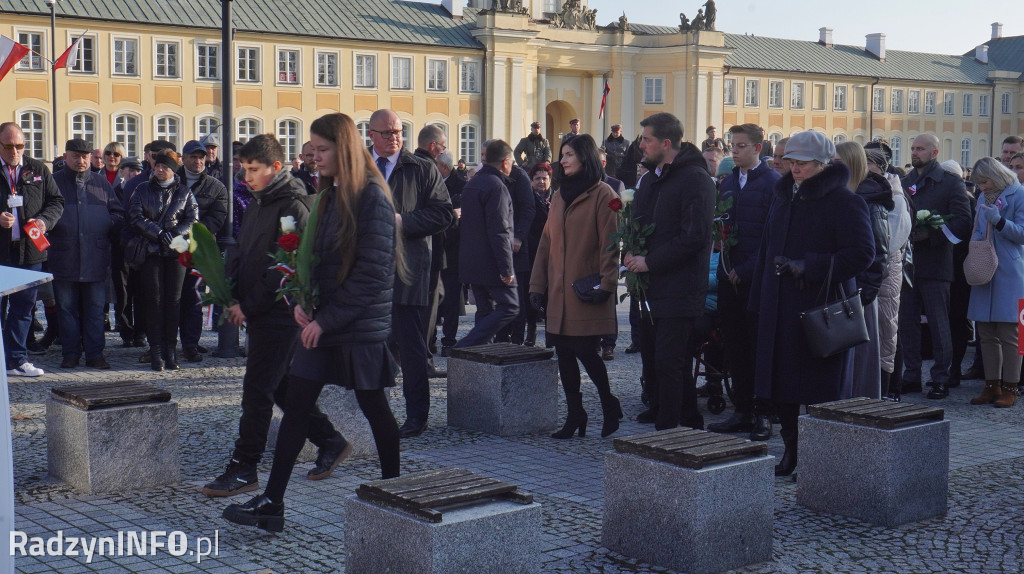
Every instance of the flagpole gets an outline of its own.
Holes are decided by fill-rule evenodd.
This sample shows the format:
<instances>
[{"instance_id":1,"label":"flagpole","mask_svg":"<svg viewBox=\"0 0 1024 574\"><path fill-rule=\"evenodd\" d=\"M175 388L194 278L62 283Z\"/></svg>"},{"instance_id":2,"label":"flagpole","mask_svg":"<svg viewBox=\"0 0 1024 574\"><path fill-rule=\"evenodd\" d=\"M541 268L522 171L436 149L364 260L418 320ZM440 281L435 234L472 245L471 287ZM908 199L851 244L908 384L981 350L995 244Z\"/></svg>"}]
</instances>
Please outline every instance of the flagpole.
<instances>
[{"instance_id":1,"label":"flagpole","mask_svg":"<svg viewBox=\"0 0 1024 574\"><path fill-rule=\"evenodd\" d=\"M57 99L57 89L56 85L57 71L51 64L51 86L52 108L52 122L53 130L51 138L52 144L52 155L51 159L55 161L57 157L58 143L57 144L58 132ZM44 0L46 4L50 7L51 17L51 57L56 54L56 24L55 11L56 3L60 0ZM41 160L44 158L35 158Z\"/></svg>"}]
</instances>

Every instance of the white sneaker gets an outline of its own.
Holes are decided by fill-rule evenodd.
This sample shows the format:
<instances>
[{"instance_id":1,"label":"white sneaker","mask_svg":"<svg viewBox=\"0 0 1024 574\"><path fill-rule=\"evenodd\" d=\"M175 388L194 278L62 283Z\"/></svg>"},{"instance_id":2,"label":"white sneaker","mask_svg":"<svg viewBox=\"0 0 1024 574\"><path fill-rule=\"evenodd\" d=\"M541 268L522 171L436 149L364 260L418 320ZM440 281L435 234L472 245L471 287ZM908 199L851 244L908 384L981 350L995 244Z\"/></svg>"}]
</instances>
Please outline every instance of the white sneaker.
<instances>
[{"instance_id":1,"label":"white sneaker","mask_svg":"<svg viewBox=\"0 0 1024 574\"><path fill-rule=\"evenodd\" d=\"M8 376L36 377L43 375L44 371L42 369L35 367L32 363L26 362L19 367L14 369L8 369L7 372Z\"/></svg>"}]
</instances>

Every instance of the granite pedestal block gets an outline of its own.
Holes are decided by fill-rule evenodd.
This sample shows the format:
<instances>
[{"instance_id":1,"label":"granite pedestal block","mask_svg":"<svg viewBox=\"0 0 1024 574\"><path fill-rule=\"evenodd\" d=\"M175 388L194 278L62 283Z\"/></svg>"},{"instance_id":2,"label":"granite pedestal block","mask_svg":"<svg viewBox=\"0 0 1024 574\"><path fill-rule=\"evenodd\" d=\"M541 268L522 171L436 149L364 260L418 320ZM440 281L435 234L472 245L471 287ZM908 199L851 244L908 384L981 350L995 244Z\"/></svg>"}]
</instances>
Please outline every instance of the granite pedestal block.
<instances>
[{"instance_id":1,"label":"granite pedestal block","mask_svg":"<svg viewBox=\"0 0 1024 574\"><path fill-rule=\"evenodd\" d=\"M540 538L542 522L541 505L535 502L527 505L506 501L494 501L444 511L442 523L432 523L399 511L379 506L350 495L345 501L345 536L346 570L352 572L379 573L455 574L471 573L504 574L537 573L542 572Z\"/></svg>"},{"instance_id":2,"label":"granite pedestal block","mask_svg":"<svg viewBox=\"0 0 1024 574\"><path fill-rule=\"evenodd\" d=\"M715 573L770 560L772 547L774 467L774 457L762 456L708 466L701 469L691 469L630 454L610 452L605 455L605 506L602 525L602 545L611 550L650 564L692 574Z\"/></svg>"},{"instance_id":3,"label":"granite pedestal block","mask_svg":"<svg viewBox=\"0 0 1024 574\"><path fill-rule=\"evenodd\" d=\"M50 475L60 479L79 491L87 493L103 493L141 490L180 482L178 415L176 402L134 404L87 410L51 398L46 401L46 422L48 469Z\"/></svg>"},{"instance_id":4,"label":"granite pedestal block","mask_svg":"<svg viewBox=\"0 0 1024 574\"><path fill-rule=\"evenodd\" d=\"M447 417L449 426L479 431L502 436L520 435L547 432L557 427L559 390L557 361L551 359L505 365L488 364L453 357L448 360L448 386Z\"/></svg>"},{"instance_id":5,"label":"granite pedestal block","mask_svg":"<svg viewBox=\"0 0 1024 574\"><path fill-rule=\"evenodd\" d=\"M358 404L353 391L333 385L326 385L323 389L317 403L322 412L327 415L333 425L353 447L350 457L377 456L376 446L369 425ZM275 405L267 442L268 449L274 449L284 412ZM317 447L307 440L297 458L298 462L310 462L316 460L318 453Z\"/></svg>"},{"instance_id":6,"label":"granite pedestal block","mask_svg":"<svg viewBox=\"0 0 1024 574\"><path fill-rule=\"evenodd\" d=\"M813 510L856 518L878 525L894 526L945 514L947 510L949 460L949 421L935 421L888 430L805 416L799 418L799 458L796 502Z\"/></svg>"}]
</instances>

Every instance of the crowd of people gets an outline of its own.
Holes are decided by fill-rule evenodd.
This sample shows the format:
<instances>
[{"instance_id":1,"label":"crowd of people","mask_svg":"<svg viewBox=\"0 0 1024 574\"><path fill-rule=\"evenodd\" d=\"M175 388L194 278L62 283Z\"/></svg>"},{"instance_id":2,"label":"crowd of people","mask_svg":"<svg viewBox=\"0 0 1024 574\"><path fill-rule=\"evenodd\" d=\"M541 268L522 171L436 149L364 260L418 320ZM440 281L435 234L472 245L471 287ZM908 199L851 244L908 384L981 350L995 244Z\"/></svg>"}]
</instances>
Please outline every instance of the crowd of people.
<instances>
[{"instance_id":1,"label":"crowd of people","mask_svg":"<svg viewBox=\"0 0 1024 574\"><path fill-rule=\"evenodd\" d=\"M178 339L184 362L202 362L200 282L171 246L196 223L237 240L224 255L236 303L214 312L249 332L239 431L226 471L202 488L209 497L255 492L274 404L285 410L269 481L262 493L224 510L227 520L272 530L283 529L284 495L299 451L307 437L320 449L308 479L326 479L353 449L315 405L326 383L352 389L374 433L383 479L400 475L399 443L427 430L431 379L445 376L432 359L458 348L496 342L554 347L568 416L553 438L585 437L589 417L583 406L581 364L596 388L602 411L602 438L616 432L625 414L611 387L605 361L614 360L621 272L642 278L643 289L630 289L631 352L641 353L640 388L646 409L635 418L661 431L682 426L704 429L692 363L710 336L721 340L721 357L704 357L731 376L734 413L707 429L767 441L777 420L786 449L775 474L788 475L796 468L800 406L857 396L896 400L929 384L928 398L943 399L963 379L984 378L984 390L971 404L1010 407L1016 402L1021 366L1017 337L1017 302L1024 293L1024 146L1019 136L1005 139L1000 158L983 158L968 168L939 160L939 141L929 133L914 138L908 170L895 166L886 141L835 144L821 132L804 131L771 145L757 124L733 125L724 140L711 125L701 145L688 142L679 118L661 112L641 120L636 138L627 140L620 124L598 142L576 120L553 149L536 122L517 145L496 138L483 143L480 166L454 162L444 130L428 124L408 151L399 115L385 108L371 115L367 148L350 116L329 113L313 122L301 157L289 162L278 139L268 134L233 144L232 167L220 165L217 135L187 142L180 152L165 140L148 143L141 163L115 142L98 151L81 139L70 139L53 174L42 161L24 156L25 135L16 123L0 123L0 264L53 273L52 290L29 288L4 300L3 331L9 375L41 376L27 356L60 342L64 368L110 368L103 354L108 283L113 285L114 326L126 347L150 346L140 359L156 371L179 368ZM284 217L301 233L314 210L318 221L313 247L319 304L309 309L276 296L283 276L272 260ZM822 357L807 344L801 313L844 297L859 300L868 340ZM401 370L406 417L399 426L386 397ZM624 225L645 228L643 243L612 243ZM476 306L474 325L460 340L457 327L469 297ZM38 342L33 327L37 300L43 301L48 327ZM972 338L977 346L975 368L960 370ZM929 346L934 362L927 381L920 365ZM231 195L219 179L225 168L235 175ZM49 237L49 249L37 241L33 228Z\"/></svg>"}]
</instances>

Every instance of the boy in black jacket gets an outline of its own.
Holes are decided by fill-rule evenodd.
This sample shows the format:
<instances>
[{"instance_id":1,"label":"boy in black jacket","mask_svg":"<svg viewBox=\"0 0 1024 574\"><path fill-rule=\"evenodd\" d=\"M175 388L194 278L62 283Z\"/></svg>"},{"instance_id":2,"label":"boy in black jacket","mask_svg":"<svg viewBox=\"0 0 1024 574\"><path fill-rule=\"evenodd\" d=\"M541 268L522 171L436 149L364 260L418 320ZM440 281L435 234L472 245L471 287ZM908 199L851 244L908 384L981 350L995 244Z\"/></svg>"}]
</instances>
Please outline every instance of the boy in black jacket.
<instances>
[{"instance_id":1,"label":"boy in black jacket","mask_svg":"<svg viewBox=\"0 0 1024 574\"><path fill-rule=\"evenodd\" d=\"M309 208L303 198L307 197L304 184L282 169L285 161L283 148L272 135L258 135L244 145L239 152L244 168L246 183L250 186L254 200L248 206L242 219L238 246L228 250L226 268L235 285L234 292L238 302L224 310L227 320L238 326L247 323L250 345L243 382L242 413L239 425L239 437L226 472L204 487L203 493L212 497L235 495L259 489L256 469L265 448L274 404L284 408L287 389L287 372L299 331L288 304L275 295L281 281L281 273L271 268L272 260L268 253L276 252L278 238L286 231L301 232L308 218ZM326 416L314 407L309 428L309 440L320 449L316 464L307 475L312 480L326 479L351 451L351 445L335 430Z\"/></svg>"}]
</instances>

